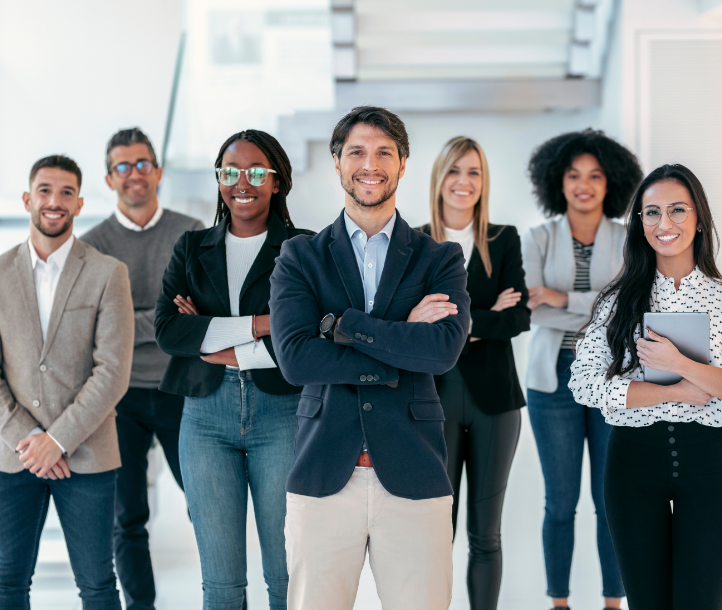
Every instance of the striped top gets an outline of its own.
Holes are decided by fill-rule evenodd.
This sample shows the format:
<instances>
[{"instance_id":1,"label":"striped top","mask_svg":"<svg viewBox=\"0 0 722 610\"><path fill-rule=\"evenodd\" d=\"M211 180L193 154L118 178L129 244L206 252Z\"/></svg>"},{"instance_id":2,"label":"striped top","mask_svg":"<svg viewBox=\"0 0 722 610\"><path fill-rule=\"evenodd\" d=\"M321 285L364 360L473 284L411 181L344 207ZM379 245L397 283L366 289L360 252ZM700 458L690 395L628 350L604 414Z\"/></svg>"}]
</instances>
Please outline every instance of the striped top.
<instances>
[{"instance_id":1,"label":"striped top","mask_svg":"<svg viewBox=\"0 0 722 610\"><path fill-rule=\"evenodd\" d=\"M590 279L590 266L594 244L585 245L573 237L573 246L576 270L574 284L573 288L575 292L588 292L591 290ZM560 349L574 349L574 338L578 333L575 331L566 331Z\"/></svg>"}]
</instances>

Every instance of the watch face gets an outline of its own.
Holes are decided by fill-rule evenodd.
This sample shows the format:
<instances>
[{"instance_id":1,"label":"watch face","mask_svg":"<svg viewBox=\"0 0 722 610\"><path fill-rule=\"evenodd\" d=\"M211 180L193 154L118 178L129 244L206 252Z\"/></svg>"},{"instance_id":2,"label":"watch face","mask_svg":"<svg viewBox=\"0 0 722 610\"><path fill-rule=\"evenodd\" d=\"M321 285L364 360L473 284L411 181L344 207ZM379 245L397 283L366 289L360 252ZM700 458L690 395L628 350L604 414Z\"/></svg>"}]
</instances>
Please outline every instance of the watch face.
<instances>
[{"instance_id":1,"label":"watch face","mask_svg":"<svg viewBox=\"0 0 722 610\"><path fill-rule=\"evenodd\" d=\"M332 315L328 314L322 319L321 323L321 327L320 325L321 332L325 332L329 331L333 324L334 320Z\"/></svg>"}]
</instances>

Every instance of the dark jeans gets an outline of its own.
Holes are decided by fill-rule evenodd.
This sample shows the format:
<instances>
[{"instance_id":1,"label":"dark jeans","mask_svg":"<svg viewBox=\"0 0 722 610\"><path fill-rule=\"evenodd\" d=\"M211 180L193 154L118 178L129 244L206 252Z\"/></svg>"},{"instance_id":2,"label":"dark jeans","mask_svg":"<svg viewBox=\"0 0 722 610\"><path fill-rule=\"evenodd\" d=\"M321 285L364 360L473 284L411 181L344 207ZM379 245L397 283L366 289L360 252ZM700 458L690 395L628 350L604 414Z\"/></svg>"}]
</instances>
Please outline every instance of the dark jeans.
<instances>
[{"instance_id":1,"label":"dark jeans","mask_svg":"<svg viewBox=\"0 0 722 610\"><path fill-rule=\"evenodd\" d=\"M117 427L122 466L118 473L116 488L115 521L113 536L115 560L119 579L125 596L127 610L153 610L156 594L146 526L150 517L147 490L148 454L154 435L158 438L171 471L179 486L183 489L178 453L178 443L184 398L153 389L130 388L117 406Z\"/></svg>"},{"instance_id":2,"label":"dark jeans","mask_svg":"<svg viewBox=\"0 0 722 610\"><path fill-rule=\"evenodd\" d=\"M658 422L651 425L638 428L615 426L610 438L605 479L605 497L610 528L631 610L717 610L722 608L722 430L695 423Z\"/></svg>"},{"instance_id":3,"label":"dark jeans","mask_svg":"<svg viewBox=\"0 0 722 610\"><path fill-rule=\"evenodd\" d=\"M554 393L545 393L529 389L527 393L529 415L539 454L545 483L546 500L543 530L543 543L548 586L547 595L556 598L569 597L569 584L574 542L574 527L576 508L580 496L584 443L586 437L590 457L592 494L597 516L597 545L601 565L604 597L624 597L624 590L607 523L603 494L604 474L608 440L613 427L606 424L600 410L576 403L568 386L571 374L570 367L574 359L572 350L560 350L557 366L558 388Z\"/></svg>"},{"instance_id":4,"label":"dark jeans","mask_svg":"<svg viewBox=\"0 0 722 610\"><path fill-rule=\"evenodd\" d=\"M286 508L285 482L292 463L299 395L271 395L258 390L249 373L226 372L221 386L209 396L185 399L180 439L180 459L186 493L201 561L205 610L235 610L241 608L247 583L246 572L246 527L248 492L250 487L261 548L264 578L268 587L270 610L285 610L288 584L284 531Z\"/></svg>"},{"instance_id":5,"label":"dark jeans","mask_svg":"<svg viewBox=\"0 0 722 610\"><path fill-rule=\"evenodd\" d=\"M461 478L464 463L466 463L468 488L467 525L469 552L467 584L471 610L493 610L497 608L502 572L501 535L500 531L502 510L509 472L518 442L521 425L520 410L487 416L476 404L456 366L444 375L439 393L445 416L444 432L448 453L448 472L454 491L452 518L454 533L456 529Z\"/></svg>"},{"instance_id":6,"label":"dark jeans","mask_svg":"<svg viewBox=\"0 0 722 610\"><path fill-rule=\"evenodd\" d=\"M59 480L41 479L26 470L16 474L0 473L0 609L5 610L30 610L29 592L37 558L41 534L46 518L51 494L54 501L63 531L76 583L79 589L83 610L120 610L121 606L113 566L112 546L113 506L116 472L112 471L96 474L80 474L73 472L69 479Z\"/></svg>"}]
</instances>

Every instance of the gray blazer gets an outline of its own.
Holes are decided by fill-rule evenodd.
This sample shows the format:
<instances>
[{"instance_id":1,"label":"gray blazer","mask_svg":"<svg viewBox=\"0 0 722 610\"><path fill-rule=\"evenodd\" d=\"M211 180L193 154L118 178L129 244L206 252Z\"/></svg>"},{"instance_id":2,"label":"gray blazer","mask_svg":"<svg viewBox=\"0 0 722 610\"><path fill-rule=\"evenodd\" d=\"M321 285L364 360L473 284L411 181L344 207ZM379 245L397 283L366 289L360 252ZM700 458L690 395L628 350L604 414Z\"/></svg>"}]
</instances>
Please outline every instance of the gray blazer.
<instances>
[{"instance_id":1,"label":"gray blazer","mask_svg":"<svg viewBox=\"0 0 722 610\"><path fill-rule=\"evenodd\" d=\"M623 225L611 221L603 216L596 235L590 267L591 292L575 292L573 288L576 271L571 231L566 214L529 230L522 239L523 264L528 288L543 286L568 294L569 302L567 308L556 308L543 304L531 311L531 333L526 381L527 388L549 393L556 391L558 384L556 372L556 363L565 331L578 331L590 320L593 303L601 290L617 276L622 266L626 231Z\"/></svg>"},{"instance_id":2,"label":"gray blazer","mask_svg":"<svg viewBox=\"0 0 722 610\"><path fill-rule=\"evenodd\" d=\"M39 426L51 434L66 451L69 470L80 473L96 473L118 468L120 464L114 408L126 391L129 383L134 337L134 316L129 279L126 265L75 239L58 283L45 340L43 341L33 272L28 244L23 243L0 256L0 411L0 472L18 473L24 469L14 448L34 427Z\"/></svg>"}]
</instances>

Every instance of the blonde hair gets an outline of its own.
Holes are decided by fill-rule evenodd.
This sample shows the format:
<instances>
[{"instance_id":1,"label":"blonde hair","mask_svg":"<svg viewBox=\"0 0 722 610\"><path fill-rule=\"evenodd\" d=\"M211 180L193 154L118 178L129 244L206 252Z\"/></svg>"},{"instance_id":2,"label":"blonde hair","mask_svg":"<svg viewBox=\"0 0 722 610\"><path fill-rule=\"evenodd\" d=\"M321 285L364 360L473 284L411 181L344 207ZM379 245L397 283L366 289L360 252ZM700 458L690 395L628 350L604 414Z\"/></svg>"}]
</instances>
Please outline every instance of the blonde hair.
<instances>
[{"instance_id":1,"label":"blonde hair","mask_svg":"<svg viewBox=\"0 0 722 610\"><path fill-rule=\"evenodd\" d=\"M496 238L498 234L491 239L488 236L488 206L490 182L488 165L486 157L480 145L472 139L464 136L458 136L449 140L435 160L432 167L430 188L431 236L436 242L443 242L447 240L445 227L443 221L443 200L441 192L444 180L455 163L470 151L474 150L478 153L481 163L481 176L482 180L481 195L474 208L473 217L473 223L474 243L478 250L488 276L491 277L492 269L488 243Z\"/></svg>"}]
</instances>

